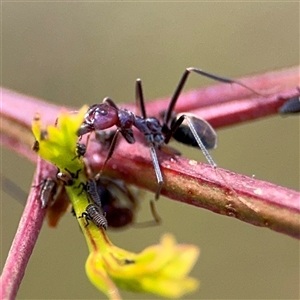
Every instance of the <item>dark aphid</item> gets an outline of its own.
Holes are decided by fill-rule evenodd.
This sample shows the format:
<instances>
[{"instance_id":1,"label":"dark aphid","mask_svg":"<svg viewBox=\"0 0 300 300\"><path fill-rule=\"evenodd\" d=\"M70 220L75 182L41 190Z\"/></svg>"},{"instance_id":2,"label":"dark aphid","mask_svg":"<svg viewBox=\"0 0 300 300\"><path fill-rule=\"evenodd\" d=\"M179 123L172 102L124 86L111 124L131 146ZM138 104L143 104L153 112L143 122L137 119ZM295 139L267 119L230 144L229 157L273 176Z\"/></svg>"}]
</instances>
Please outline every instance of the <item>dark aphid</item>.
<instances>
[{"instance_id":1,"label":"dark aphid","mask_svg":"<svg viewBox=\"0 0 300 300\"><path fill-rule=\"evenodd\" d=\"M55 180L51 178L47 178L43 180L37 185L33 186L34 187L41 187L39 196L42 206L42 208L45 208L50 205L54 202L57 194L60 193L61 189L60 190L59 186Z\"/></svg>"},{"instance_id":2,"label":"dark aphid","mask_svg":"<svg viewBox=\"0 0 300 300\"><path fill-rule=\"evenodd\" d=\"M89 225L89 221L91 221L99 228L104 228L106 231L107 227L107 221L102 211L101 207L95 204L90 204L86 207L86 211L82 213L82 215L78 217L81 218L85 218L86 222L86 225L84 226L88 226Z\"/></svg>"},{"instance_id":3,"label":"dark aphid","mask_svg":"<svg viewBox=\"0 0 300 300\"><path fill-rule=\"evenodd\" d=\"M299 113L300 111L300 94L299 95L290 99L283 104L279 109L279 113L282 114L292 114ZM297 89L299 93L300 93L300 88L298 86Z\"/></svg>"},{"instance_id":4,"label":"dark aphid","mask_svg":"<svg viewBox=\"0 0 300 300\"><path fill-rule=\"evenodd\" d=\"M47 178L42 182L42 186L40 194L40 199L42 204L42 208L45 208L54 200L56 192L57 184L53 179L49 178Z\"/></svg>"},{"instance_id":5,"label":"dark aphid","mask_svg":"<svg viewBox=\"0 0 300 300\"><path fill-rule=\"evenodd\" d=\"M77 158L83 157L85 155L86 151L86 145L81 143L77 143L76 146L76 155L72 160L76 159Z\"/></svg>"},{"instance_id":6,"label":"dark aphid","mask_svg":"<svg viewBox=\"0 0 300 300\"><path fill-rule=\"evenodd\" d=\"M101 177L96 181L90 178L86 184L81 184L82 188L81 192L85 190L88 196L88 200L98 207L102 211L109 226L109 228L122 228L131 225L138 227L143 227L156 225L160 223L160 219L156 211L153 203L151 201L151 210L154 220L136 224L135 219L138 207L138 189L127 185L121 180L114 179L107 177Z\"/></svg>"},{"instance_id":7,"label":"dark aphid","mask_svg":"<svg viewBox=\"0 0 300 300\"><path fill-rule=\"evenodd\" d=\"M64 212L62 206L61 197L64 193L63 189L63 185L59 184L56 180L51 178L46 178L48 179L43 180L37 185L31 186L34 188L40 187L39 198L40 203L41 201L41 207L44 208L48 207L48 223L50 227L55 227L59 218L57 214L63 214ZM28 198L28 194L24 191L15 183L6 177L1 174L0 176L3 190L18 201L23 205L27 204L26 203L26 199ZM52 213L55 213L56 219L52 218Z\"/></svg>"},{"instance_id":8,"label":"dark aphid","mask_svg":"<svg viewBox=\"0 0 300 300\"><path fill-rule=\"evenodd\" d=\"M86 191L88 195L95 204L101 207L102 206L102 202L100 196L98 192L96 181L93 179L89 179L86 185Z\"/></svg>"},{"instance_id":9,"label":"dark aphid","mask_svg":"<svg viewBox=\"0 0 300 300\"><path fill-rule=\"evenodd\" d=\"M36 139L32 147L32 149L33 151L38 152L40 148L39 143Z\"/></svg>"},{"instance_id":10,"label":"dark aphid","mask_svg":"<svg viewBox=\"0 0 300 300\"><path fill-rule=\"evenodd\" d=\"M212 79L218 81L231 84L235 83L248 89L257 94L256 92L242 83L231 79L225 78L208 73L196 68L187 68L182 76L176 89L171 99L168 107L164 115L163 124L156 118L151 117L147 117L146 112L141 80L137 78L135 87L136 95L136 101L142 116L138 116L126 109L119 109L111 98L105 98L101 104L95 104L90 106L85 116L84 121L77 133L79 137L93 131L107 129L115 125L117 129L113 139L101 171L96 175L96 179L99 178L107 162L113 154L116 144L118 134L121 133L128 143L133 144L135 140L132 128L134 127L143 134L149 146L151 156L158 184L155 199L158 199L163 183L163 178L159 164L156 149L161 149L166 145L175 134L177 141L187 145L198 146L205 156L210 165L215 167L216 165L206 148L214 148L216 144L216 134L211 126L200 118L186 114L182 114L178 117L174 116L174 111L175 105L190 73L193 72ZM187 123L183 124L184 120Z\"/></svg>"},{"instance_id":11,"label":"dark aphid","mask_svg":"<svg viewBox=\"0 0 300 300\"><path fill-rule=\"evenodd\" d=\"M82 194L85 190L88 196L88 200L90 203L90 200L100 207L102 206L102 199L101 201L100 196L98 193L97 185L95 180L94 179L90 179L86 182L88 183L81 182L77 187L82 189L78 195Z\"/></svg>"}]
</instances>

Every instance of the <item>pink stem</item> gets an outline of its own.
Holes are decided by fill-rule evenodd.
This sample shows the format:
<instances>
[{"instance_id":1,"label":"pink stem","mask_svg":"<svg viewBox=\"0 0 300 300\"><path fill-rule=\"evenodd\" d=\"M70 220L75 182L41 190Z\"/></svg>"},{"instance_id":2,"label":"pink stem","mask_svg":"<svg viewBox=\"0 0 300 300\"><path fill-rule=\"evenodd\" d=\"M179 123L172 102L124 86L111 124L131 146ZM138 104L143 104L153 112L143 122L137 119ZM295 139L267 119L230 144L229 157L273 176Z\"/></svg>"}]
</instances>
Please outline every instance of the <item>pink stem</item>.
<instances>
[{"instance_id":1,"label":"pink stem","mask_svg":"<svg viewBox=\"0 0 300 300\"><path fill-rule=\"evenodd\" d=\"M33 182L33 187L30 193L13 242L10 249L0 280L1 292L0 299L15 299L18 290L26 269L27 264L34 248L37 239L43 223L44 218L46 213L46 209L42 209L39 197L41 188L41 183L52 167L53 166L48 163L38 158L37 168Z\"/></svg>"}]
</instances>

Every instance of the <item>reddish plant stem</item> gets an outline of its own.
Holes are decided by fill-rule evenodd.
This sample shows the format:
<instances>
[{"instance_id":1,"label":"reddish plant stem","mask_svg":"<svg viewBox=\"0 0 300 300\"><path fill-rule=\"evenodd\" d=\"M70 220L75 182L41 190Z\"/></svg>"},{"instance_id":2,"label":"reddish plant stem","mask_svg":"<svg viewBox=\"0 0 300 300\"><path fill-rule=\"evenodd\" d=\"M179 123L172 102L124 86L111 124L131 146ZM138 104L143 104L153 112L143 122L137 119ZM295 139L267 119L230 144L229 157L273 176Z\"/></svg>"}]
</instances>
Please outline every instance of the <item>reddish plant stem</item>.
<instances>
[{"instance_id":1,"label":"reddish plant stem","mask_svg":"<svg viewBox=\"0 0 300 300\"><path fill-rule=\"evenodd\" d=\"M0 298L3 299L15 299L18 290L26 269L27 264L29 260L39 234L47 210L41 208L41 202L39 201L39 197L41 188L40 184L45 177L53 167L53 166L46 162L38 158L37 168L33 182L33 187L31 190L23 213L14 239L5 264L3 270L0 280L1 293Z\"/></svg>"},{"instance_id":2,"label":"reddish plant stem","mask_svg":"<svg viewBox=\"0 0 300 300\"><path fill-rule=\"evenodd\" d=\"M215 212L232 216L255 225L262 226L295 237L300 238L299 193L265 182L232 173L218 168L217 171L204 164L196 163L180 157L171 157L162 153L158 153L161 164L165 182L161 193L171 198L208 209ZM201 116L216 126L223 126L276 113L278 108L287 100L295 96L297 92L296 86L299 85L299 68L297 67L244 79L240 81L261 93L271 93L267 96L258 97L248 90L236 85L232 86L224 84L183 94L176 107L176 111L183 111L203 105L213 104L203 109ZM3 121L2 134L10 138L11 143L6 146L14 146L14 140L26 144L23 154L28 156L28 145L32 145L33 141L31 137L30 128L32 117L37 111L41 113L44 122L53 124L60 108L35 99L2 89L3 110L2 115ZM105 171L109 175L124 179L128 182L153 191L156 191L156 182L151 161L147 149L143 144L143 140L137 138L137 142L134 146L122 141ZM97 143L92 143L86 156L89 163L95 171L100 170L105 154ZM148 115L157 115L162 109L167 107L166 99L147 104ZM22 137L18 131L14 134L10 133L13 123L23 128ZM25 111L20 112L16 107L24 107ZM225 103L219 103L221 99L226 99ZM216 112L224 111L216 117ZM200 99L206 99L205 103ZM28 132L24 135L24 129Z\"/></svg>"},{"instance_id":3,"label":"reddish plant stem","mask_svg":"<svg viewBox=\"0 0 300 300\"><path fill-rule=\"evenodd\" d=\"M233 217L257 226L266 227L278 232L286 234L296 238L300 238L300 194L295 191L266 182L244 176L219 168L215 169L206 164L195 162L182 157L172 156L159 152L159 159L164 179L162 194L172 199L196 206L208 209L217 213ZM155 192L157 188L157 184L151 160L149 158L148 147L138 142L133 147L121 139L113 158L108 164L106 168L107 175L118 178L126 178L126 182L148 189ZM96 172L100 170L104 162L105 154L98 143L91 142L86 158L92 169Z\"/></svg>"},{"instance_id":4,"label":"reddish plant stem","mask_svg":"<svg viewBox=\"0 0 300 300\"><path fill-rule=\"evenodd\" d=\"M181 94L179 99L175 107L176 112L187 112L194 111L202 114L196 114L201 117L214 126L219 127L225 126L246 120L258 118L269 115L276 114L279 107L286 101L294 97L299 93L297 89L300 84L299 66L244 78L239 80L264 96L258 96L249 90L237 85L221 84L194 90ZM52 104L33 97L22 95L12 91L2 88L1 91L2 104L1 111L1 116L13 120L18 120L20 125L31 126L32 117L32 113L40 112L45 123L50 124L54 122L61 107ZM159 113L167 108L171 97L158 99L153 101L147 101L147 115L158 117ZM126 107L131 110L135 111L135 105L131 104L126 104L119 107ZM225 115L229 115L233 117L233 121L228 121L229 117L224 119L221 117ZM234 115L240 115L240 118L233 116L229 111L234 108ZM248 117L242 114L243 110L247 112ZM229 106L222 106L225 102ZM233 107L231 101L235 101ZM214 121L217 117L218 121Z\"/></svg>"},{"instance_id":5,"label":"reddish plant stem","mask_svg":"<svg viewBox=\"0 0 300 300\"><path fill-rule=\"evenodd\" d=\"M215 106L208 106L203 108L192 110L191 113L200 116L205 115L211 125L215 128L223 127L258 119L273 114L278 114L279 109L287 100L299 95L299 93L294 86L292 89L286 90L278 95L274 94L262 97L256 97L249 99L231 101L224 103L219 104L217 110Z\"/></svg>"},{"instance_id":6,"label":"reddish plant stem","mask_svg":"<svg viewBox=\"0 0 300 300\"><path fill-rule=\"evenodd\" d=\"M245 120L254 119L268 115L276 114L279 107L287 100L298 94L297 87L300 86L300 69L298 65L290 68L256 75L239 79L239 81L261 94L262 96L255 95L252 91L236 84L219 84L199 89L192 90L181 94L175 108L176 112L189 112L198 111L197 115L209 122L213 126L220 127L234 124L233 122L229 123L225 119L223 122L221 116L230 112L230 109L223 112L223 103L227 103L233 101L238 106L242 107L246 105L249 106L252 101L251 110L247 111L252 117ZM150 116L158 116L159 112L168 107L170 97L166 97L151 101L147 101L147 114ZM243 114L240 119L234 118L235 122L243 122L245 119ZM220 120L214 124L213 118L220 114ZM136 106L125 104L129 109L134 110ZM234 110L237 115L241 113L238 108ZM264 107L264 114L260 111Z\"/></svg>"}]
</instances>

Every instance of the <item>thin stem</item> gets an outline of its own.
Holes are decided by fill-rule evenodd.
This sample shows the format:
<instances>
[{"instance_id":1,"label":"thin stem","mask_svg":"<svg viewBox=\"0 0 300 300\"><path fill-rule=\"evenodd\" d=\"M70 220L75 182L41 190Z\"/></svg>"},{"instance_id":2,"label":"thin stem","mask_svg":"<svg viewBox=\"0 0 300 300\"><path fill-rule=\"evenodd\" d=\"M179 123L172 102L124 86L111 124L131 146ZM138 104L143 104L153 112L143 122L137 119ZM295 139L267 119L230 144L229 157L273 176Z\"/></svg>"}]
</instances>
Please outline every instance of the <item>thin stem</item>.
<instances>
[{"instance_id":1,"label":"thin stem","mask_svg":"<svg viewBox=\"0 0 300 300\"><path fill-rule=\"evenodd\" d=\"M46 209L42 209L39 199L41 185L40 184L45 175L49 172L49 167L52 168L49 164L38 158L37 168L33 183L33 187L30 193L13 242L10 249L0 280L1 293L0 298L3 299L15 299L18 290L26 269L27 264L29 260L41 229L46 212Z\"/></svg>"}]
</instances>

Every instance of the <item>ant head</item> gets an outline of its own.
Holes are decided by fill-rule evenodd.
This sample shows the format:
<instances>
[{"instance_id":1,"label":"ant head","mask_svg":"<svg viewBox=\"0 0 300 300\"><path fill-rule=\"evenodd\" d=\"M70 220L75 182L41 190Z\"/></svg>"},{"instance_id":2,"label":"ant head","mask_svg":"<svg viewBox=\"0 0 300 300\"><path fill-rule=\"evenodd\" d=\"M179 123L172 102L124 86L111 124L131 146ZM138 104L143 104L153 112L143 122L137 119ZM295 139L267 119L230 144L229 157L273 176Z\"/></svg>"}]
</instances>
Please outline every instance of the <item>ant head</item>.
<instances>
[{"instance_id":1,"label":"ant head","mask_svg":"<svg viewBox=\"0 0 300 300\"><path fill-rule=\"evenodd\" d=\"M77 132L77 135L80 136L92 131L97 130L103 130L111 127L117 123L118 119L118 111L113 107L107 104L103 103L101 104L95 104L89 107L88 111L85 115L83 124L81 126Z\"/></svg>"}]
</instances>

